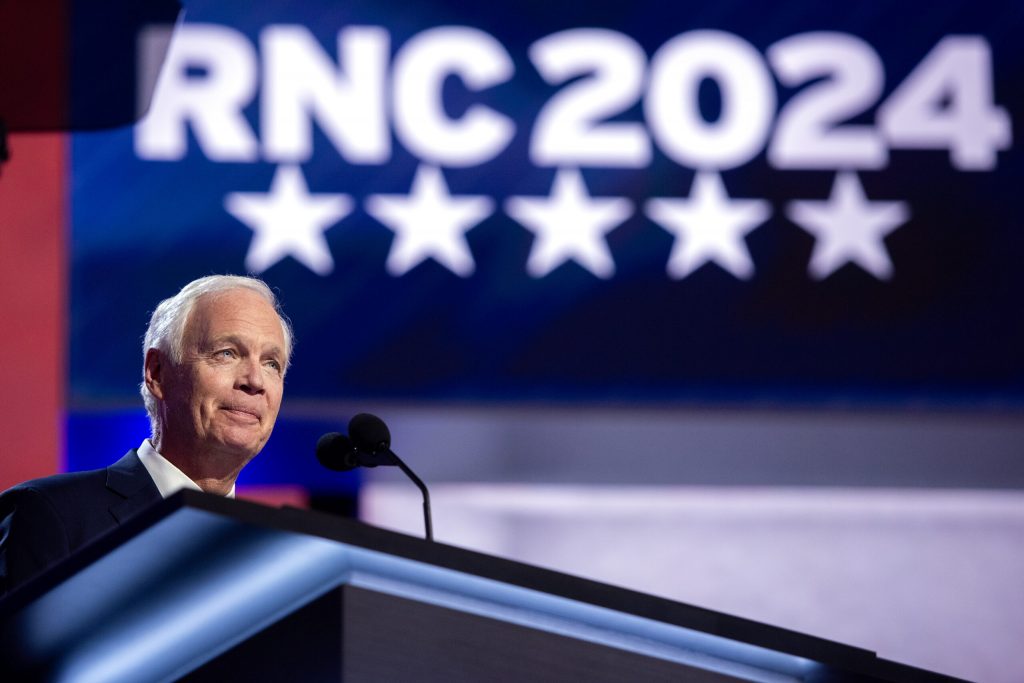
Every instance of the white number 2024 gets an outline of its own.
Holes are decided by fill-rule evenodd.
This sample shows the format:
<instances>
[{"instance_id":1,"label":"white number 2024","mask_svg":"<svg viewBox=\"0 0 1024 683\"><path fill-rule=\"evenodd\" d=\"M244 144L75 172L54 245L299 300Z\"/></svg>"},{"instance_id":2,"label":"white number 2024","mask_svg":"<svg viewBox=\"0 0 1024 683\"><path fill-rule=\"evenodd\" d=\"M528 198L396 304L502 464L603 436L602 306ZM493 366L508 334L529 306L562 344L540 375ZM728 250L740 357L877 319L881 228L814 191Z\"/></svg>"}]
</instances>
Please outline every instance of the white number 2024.
<instances>
[{"instance_id":1,"label":"white number 2024","mask_svg":"<svg viewBox=\"0 0 1024 683\"><path fill-rule=\"evenodd\" d=\"M962 170L990 170L996 167L997 152L1010 148L1012 137L1009 115L993 102L991 50L982 36L948 36L942 39L877 109L877 125L847 122L873 108L884 90L884 67L872 46L850 34L823 32L799 34L779 41L767 50L767 61L783 88L804 87L782 105L772 134L772 118L776 108L776 91L764 59L742 38L720 31L690 31L670 40L653 55L646 75L643 49L623 33L575 28L548 36L533 44L529 55L543 78L553 85L582 76L555 94L540 111L531 140L530 156L537 165L583 165L613 167L643 167L651 161L650 140L640 122L614 120L642 100L649 136L670 159L692 168L728 169L747 163L766 147L769 164L780 169L885 168L889 149L948 149L953 167ZM700 111L698 89L705 80L713 82L721 95L721 113L709 122Z\"/></svg>"}]
</instances>

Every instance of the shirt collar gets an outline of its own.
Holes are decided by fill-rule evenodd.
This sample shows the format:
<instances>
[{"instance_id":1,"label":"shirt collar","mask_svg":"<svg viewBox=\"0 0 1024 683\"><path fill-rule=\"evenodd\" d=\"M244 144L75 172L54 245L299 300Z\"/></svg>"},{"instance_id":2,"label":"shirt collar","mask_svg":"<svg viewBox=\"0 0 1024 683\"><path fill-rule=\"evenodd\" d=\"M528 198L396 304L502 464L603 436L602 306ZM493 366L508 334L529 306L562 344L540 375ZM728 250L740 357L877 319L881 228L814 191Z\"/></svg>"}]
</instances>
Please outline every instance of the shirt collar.
<instances>
[{"instance_id":1,"label":"shirt collar","mask_svg":"<svg viewBox=\"0 0 1024 683\"><path fill-rule=\"evenodd\" d=\"M181 489L202 490L199 486L172 463L156 451L149 439L145 439L137 450L139 458L153 480L163 498L167 498ZM235 486L233 485L226 497L235 498Z\"/></svg>"}]
</instances>

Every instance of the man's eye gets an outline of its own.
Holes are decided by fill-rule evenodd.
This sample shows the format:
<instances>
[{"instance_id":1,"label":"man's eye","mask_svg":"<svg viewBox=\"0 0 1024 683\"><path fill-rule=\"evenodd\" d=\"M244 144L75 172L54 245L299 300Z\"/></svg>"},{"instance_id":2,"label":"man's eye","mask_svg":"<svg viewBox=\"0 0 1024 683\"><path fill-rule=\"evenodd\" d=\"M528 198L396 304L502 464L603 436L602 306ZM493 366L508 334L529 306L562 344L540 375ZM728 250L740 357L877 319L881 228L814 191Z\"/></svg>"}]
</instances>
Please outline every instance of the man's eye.
<instances>
[{"instance_id":1,"label":"man's eye","mask_svg":"<svg viewBox=\"0 0 1024 683\"><path fill-rule=\"evenodd\" d=\"M278 372L281 370L281 365L278 361L274 360L269 360L265 361L265 366L269 367Z\"/></svg>"},{"instance_id":2,"label":"man's eye","mask_svg":"<svg viewBox=\"0 0 1024 683\"><path fill-rule=\"evenodd\" d=\"M235 357L235 352L231 349L223 349L216 352L217 357L230 358Z\"/></svg>"}]
</instances>

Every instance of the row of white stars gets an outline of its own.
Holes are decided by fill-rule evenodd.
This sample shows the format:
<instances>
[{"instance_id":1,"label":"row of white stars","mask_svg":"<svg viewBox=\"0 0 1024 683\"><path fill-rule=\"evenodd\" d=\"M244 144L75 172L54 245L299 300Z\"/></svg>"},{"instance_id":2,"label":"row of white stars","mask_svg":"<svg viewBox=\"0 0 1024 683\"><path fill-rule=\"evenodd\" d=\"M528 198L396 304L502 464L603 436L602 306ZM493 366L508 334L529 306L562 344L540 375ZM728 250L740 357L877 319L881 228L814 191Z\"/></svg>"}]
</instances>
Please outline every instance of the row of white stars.
<instances>
[{"instance_id":1,"label":"row of white stars","mask_svg":"<svg viewBox=\"0 0 1024 683\"><path fill-rule=\"evenodd\" d=\"M462 277L469 277L476 267L464 234L495 212L494 200L486 196L450 194L439 167L420 166L408 194L377 194L366 197L365 211L396 234L386 261L387 273L398 277L430 258ZM578 169L559 169L549 196L514 196L505 201L504 212L536 235L525 268L532 277L543 277L571 260L601 278L611 278L616 270L605 236L633 214L633 201L620 197L590 197ZM323 233L354 210L354 201L348 194L310 193L300 169L294 165L277 168L268 193L233 192L225 196L225 209L255 232L244 263L251 272L261 273L289 255L319 275L331 273L334 263ZM650 198L643 206L647 216L675 237L666 271L671 278L684 278L706 263L714 263L741 280L751 278L755 269L744 237L770 218L772 211L768 200L729 198L719 173L697 172L688 198ZM868 201L855 172L839 172L827 200L793 200L786 205L786 217L816 238L808 269L811 278L824 279L849 262L880 279L890 279L894 268L883 241L887 235L908 220L911 212L904 201Z\"/></svg>"}]
</instances>

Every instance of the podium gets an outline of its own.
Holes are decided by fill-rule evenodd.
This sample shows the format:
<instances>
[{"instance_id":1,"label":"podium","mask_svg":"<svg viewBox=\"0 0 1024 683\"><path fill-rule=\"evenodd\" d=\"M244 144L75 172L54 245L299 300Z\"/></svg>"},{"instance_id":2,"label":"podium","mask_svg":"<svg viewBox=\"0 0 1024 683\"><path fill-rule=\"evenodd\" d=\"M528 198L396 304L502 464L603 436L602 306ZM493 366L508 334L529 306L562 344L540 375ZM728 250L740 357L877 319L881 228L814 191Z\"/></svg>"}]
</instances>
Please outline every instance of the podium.
<instances>
[{"instance_id":1,"label":"podium","mask_svg":"<svg viewBox=\"0 0 1024 683\"><path fill-rule=\"evenodd\" d=\"M956 679L880 659L872 652L748 620L373 527L324 514L289 508L279 509L182 490L46 572L0 603L0 680L91 682L202 681L691 681L697 683L878 681L936 683Z\"/></svg>"}]
</instances>

